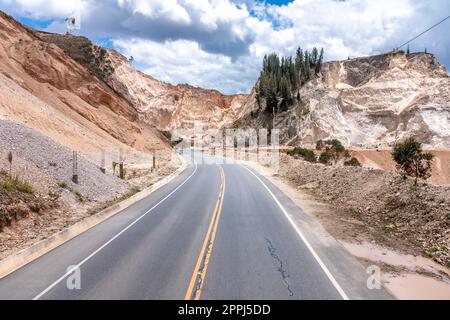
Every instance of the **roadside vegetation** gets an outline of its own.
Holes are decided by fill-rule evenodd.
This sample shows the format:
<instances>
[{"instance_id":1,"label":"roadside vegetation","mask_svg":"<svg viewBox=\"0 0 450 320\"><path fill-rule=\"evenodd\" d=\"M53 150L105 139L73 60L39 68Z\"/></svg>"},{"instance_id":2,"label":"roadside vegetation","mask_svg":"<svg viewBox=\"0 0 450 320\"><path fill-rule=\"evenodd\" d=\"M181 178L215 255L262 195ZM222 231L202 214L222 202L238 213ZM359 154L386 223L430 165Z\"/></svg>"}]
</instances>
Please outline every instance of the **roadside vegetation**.
<instances>
[{"instance_id":1,"label":"roadside vegetation","mask_svg":"<svg viewBox=\"0 0 450 320\"><path fill-rule=\"evenodd\" d=\"M10 176L9 172L4 171L0 171L0 232L6 227L11 225L13 221L19 220L27 216L32 213L38 213L47 206L46 201L35 194L35 191L32 185L16 176Z\"/></svg>"},{"instance_id":2,"label":"roadside vegetation","mask_svg":"<svg viewBox=\"0 0 450 320\"><path fill-rule=\"evenodd\" d=\"M13 177L9 176L8 177L1 179L1 185L4 190L9 193L17 191L20 192L30 194L34 194L34 188L27 182L22 180L17 176Z\"/></svg>"},{"instance_id":3,"label":"roadside vegetation","mask_svg":"<svg viewBox=\"0 0 450 320\"><path fill-rule=\"evenodd\" d=\"M357 158L353 157L349 160L344 162L345 167L346 166L350 166L357 167L361 166L361 164Z\"/></svg>"},{"instance_id":4,"label":"roadside vegetation","mask_svg":"<svg viewBox=\"0 0 450 320\"><path fill-rule=\"evenodd\" d=\"M331 164L331 163L333 159L333 154L331 152L327 151L323 152L322 152L319 157L319 162L322 164L327 165Z\"/></svg>"},{"instance_id":5,"label":"roadside vegetation","mask_svg":"<svg viewBox=\"0 0 450 320\"><path fill-rule=\"evenodd\" d=\"M308 161L292 161L285 157L282 157L280 175L296 182L299 186L308 185L308 191L321 200L330 204L363 223L360 232L369 239L388 244L394 248L407 248L408 252L422 253L443 265L450 266L450 254L448 245L449 197L450 189L446 186L427 184L426 180L431 177L431 169L434 156L430 152L423 151L422 143L413 138L394 144L391 155L397 167L397 171L371 170L353 170L348 167L361 167L360 161L336 139L323 141L318 140L314 151L301 148L292 149L286 154ZM310 165L317 162L327 166L322 170L318 170L317 165ZM421 179L425 183L419 183Z\"/></svg>"},{"instance_id":6,"label":"roadside vegetation","mask_svg":"<svg viewBox=\"0 0 450 320\"><path fill-rule=\"evenodd\" d=\"M333 209L323 217L325 222L330 230L335 232L344 239L355 239L369 242L373 241L415 255L423 254L448 267L450 266L450 249L448 245L448 235L450 216L450 187L443 185L423 184L419 182L420 188L411 188L415 179L406 179L395 171L374 170L338 165L322 166L305 161L296 161L290 156L281 155L279 176L294 182L296 187L311 196L319 202L328 204ZM417 155L413 158L421 158L423 163L427 161ZM352 164L356 164L356 160L348 159ZM350 218L353 222L343 222Z\"/></svg>"},{"instance_id":7,"label":"roadside vegetation","mask_svg":"<svg viewBox=\"0 0 450 320\"><path fill-rule=\"evenodd\" d=\"M419 179L426 180L431 177L431 167L433 159L433 155L428 152L423 152L421 143L412 138L405 141L395 144L392 153L392 157L396 164L398 170L404 177L408 176L414 178L414 186L417 187ZM325 165L337 165L339 162L348 167L358 167L362 166L359 160L350 153L338 139L331 139L329 140L321 140L317 141L315 151L300 147L296 147L286 153L290 156L299 158L312 163L319 163Z\"/></svg>"},{"instance_id":8,"label":"roadside vegetation","mask_svg":"<svg viewBox=\"0 0 450 320\"><path fill-rule=\"evenodd\" d=\"M292 150L288 151L287 154L291 156L299 156L303 158L305 160L313 163L317 162L317 157L313 151L308 149L296 147Z\"/></svg>"},{"instance_id":9,"label":"roadside vegetation","mask_svg":"<svg viewBox=\"0 0 450 320\"><path fill-rule=\"evenodd\" d=\"M414 186L418 186L418 180L421 179L426 180L431 177L431 164L434 156L430 153L424 153L422 150L422 144L414 139L415 138L411 138L403 142L397 143L394 147L392 154L392 156L397 165L397 169L405 176L409 176L415 178Z\"/></svg>"},{"instance_id":10,"label":"roadside vegetation","mask_svg":"<svg viewBox=\"0 0 450 320\"><path fill-rule=\"evenodd\" d=\"M10 194L16 191L29 194L34 194L34 189L31 184L21 179L20 179L18 175L14 176L13 173L13 163L14 157L12 152L8 152L7 156L7 160L9 165L9 171L7 172L3 170L0 173L0 185L4 191Z\"/></svg>"},{"instance_id":11,"label":"roadside vegetation","mask_svg":"<svg viewBox=\"0 0 450 320\"><path fill-rule=\"evenodd\" d=\"M361 164L356 157L352 157L350 152L346 149L340 141L336 139L330 140L321 140L317 141L315 151L313 150L297 147L287 152L287 154L294 157L298 157L302 158L306 161L313 163L319 163L325 165L330 165L337 164L338 162L343 160L344 166L361 166Z\"/></svg>"}]
</instances>

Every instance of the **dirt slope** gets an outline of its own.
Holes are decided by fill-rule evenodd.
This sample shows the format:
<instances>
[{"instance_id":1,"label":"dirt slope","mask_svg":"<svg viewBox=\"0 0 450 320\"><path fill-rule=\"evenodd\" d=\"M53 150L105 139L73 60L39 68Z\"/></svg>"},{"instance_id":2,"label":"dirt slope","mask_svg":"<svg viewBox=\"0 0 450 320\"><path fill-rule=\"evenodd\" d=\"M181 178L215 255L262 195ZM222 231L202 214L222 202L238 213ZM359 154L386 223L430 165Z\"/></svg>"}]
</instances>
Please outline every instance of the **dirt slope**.
<instances>
[{"instance_id":1,"label":"dirt slope","mask_svg":"<svg viewBox=\"0 0 450 320\"><path fill-rule=\"evenodd\" d=\"M89 152L99 151L100 149L109 150L131 147L143 150L151 150L158 145L165 146L162 136L148 125L138 121L138 114L134 108L94 75L91 71L65 54L58 46L44 41L39 37L37 32L25 27L0 11L0 119L7 119L25 123L64 145L72 149Z\"/></svg>"},{"instance_id":2,"label":"dirt slope","mask_svg":"<svg viewBox=\"0 0 450 320\"><path fill-rule=\"evenodd\" d=\"M74 59L90 69L93 73L137 111L140 119L162 131L172 132L178 129L186 129L191 133L195 123L207 128L220 128L231 123L241 115L242 107L248 96L240 95L226 96L215 90L208 90L187 85L180 85L174 86L160 81L135 69L124 56L114 50L101 48L93 45L87 38L38 32L35 34L48 43L55 44Z\"/></svg>"},{"instance_id":3,"label":"dirt slope","mask_svg":"<svg viewBox=\"0 0 450 320\"><path fill-rule=\"evenodd\" d=\"M279 175L292 181L300 188L315 196L319 200L332 205L336 210L332 214L342 211L343 216L334 220L342 219L342 225L348 220L355 220L361 222L370 236L377 242L404 249L414 254L424 253L443 265L450 266L450 186L441 186L421 184L415 191L412 187L413 183L412 179L403 179L398 173L357 167L326 166L319 164L313 164L298 160L286 155L281 155Z\"/></svg>"}]
</instances>

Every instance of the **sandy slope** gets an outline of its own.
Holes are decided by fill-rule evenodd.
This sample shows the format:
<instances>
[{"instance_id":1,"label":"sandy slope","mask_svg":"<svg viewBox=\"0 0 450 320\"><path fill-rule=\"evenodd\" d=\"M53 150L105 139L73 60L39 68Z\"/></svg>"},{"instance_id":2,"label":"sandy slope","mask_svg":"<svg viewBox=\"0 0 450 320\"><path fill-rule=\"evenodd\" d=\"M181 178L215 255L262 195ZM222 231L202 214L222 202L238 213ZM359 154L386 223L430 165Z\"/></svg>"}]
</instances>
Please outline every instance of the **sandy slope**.
<instances>
[{"instance_id":1,"label":"sandy slope","mask_svg":"<svg viewBox=\"0 0 450 320\"><path fill-rule=\"evenodd\" d=\"M136 110L84 67L70 58L57 46L42 41L31 31L0 12L0 64L0 119L8 119L25 123L64 145L80 151L116 150L122 148L132 147L142 150L151 150L159 146L166 146L158 132L147 125L139 122Z\"/></svg>"}]
</instances>

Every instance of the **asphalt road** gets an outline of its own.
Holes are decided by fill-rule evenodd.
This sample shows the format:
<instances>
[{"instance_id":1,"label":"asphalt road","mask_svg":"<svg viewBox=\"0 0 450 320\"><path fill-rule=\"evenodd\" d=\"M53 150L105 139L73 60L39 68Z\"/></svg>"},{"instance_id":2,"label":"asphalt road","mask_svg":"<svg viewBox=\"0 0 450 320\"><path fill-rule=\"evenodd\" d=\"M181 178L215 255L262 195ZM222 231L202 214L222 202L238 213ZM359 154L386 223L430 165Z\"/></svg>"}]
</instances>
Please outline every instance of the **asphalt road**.
<instances>
[{"instance_id":1,"label":"asphalt road","mask_svg":"<svg viewBox=\"0 0 450 320\"><path fill-rule=\"evenodd\" d=\"M199 164L193 163L185 172L150 196L0 280L0 299L348 299L383 299L391 297L383 290L368 290L366 283L368 276L362 266L329 238L323 243L311 220L270 182L240 164Z\"/></svg>"}]
</instances>

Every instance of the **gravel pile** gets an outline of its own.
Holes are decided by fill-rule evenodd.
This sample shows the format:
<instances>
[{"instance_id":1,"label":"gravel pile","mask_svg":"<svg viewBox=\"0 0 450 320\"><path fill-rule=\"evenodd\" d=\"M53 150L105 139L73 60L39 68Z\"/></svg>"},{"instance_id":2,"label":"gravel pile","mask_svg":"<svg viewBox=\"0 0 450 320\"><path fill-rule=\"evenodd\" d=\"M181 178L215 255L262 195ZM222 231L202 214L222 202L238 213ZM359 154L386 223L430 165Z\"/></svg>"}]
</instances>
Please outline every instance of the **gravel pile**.
<instances>
[{"instance_id":1,"label":"gravel pile","mask_svg":"<svg viewBox=\"0 0 450 320\"><path fill-rule=\"evenodd\" d=\"M282 154L280 161L280 176L285 177L312 193L322 201L329 203L347 213L351 217L363 222L376 238L395 248L400 242L416 253L424 253L443 265L450 266L450 186L439 186L422 183L414 191L412 179L405 179L396 173L357 167L334 167L308 163Z\"/></svg>"},{"instance_id":2,"label":"gravel pile","mask_svg":"<svg viewBox=\"0 0 450 320\"><path fill-rule=\"evenodd\" d=\"M7 158L8 152L13 152L13 174L30 183L41 193L57 192L63 185L66 189L81 193L83 198L92 201L100 202L109 200L125 193L131 188L130 184L109 173L103 174L98 166L90 162L78 153L78 168L79 184L75 184L71 181L73 172L73 151L59 144L35 130L18 123L0 119L0 170L9 171L9 164Z\"/></svg>"}]
</instances>

